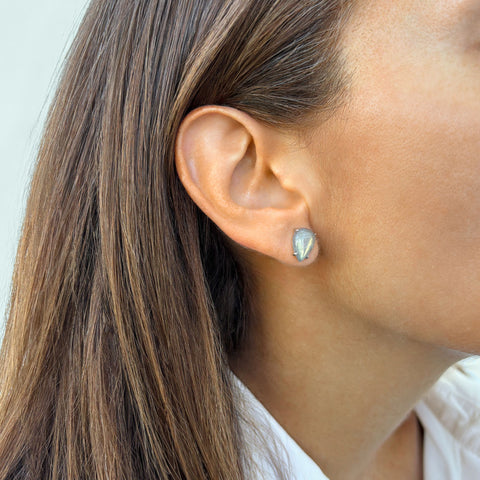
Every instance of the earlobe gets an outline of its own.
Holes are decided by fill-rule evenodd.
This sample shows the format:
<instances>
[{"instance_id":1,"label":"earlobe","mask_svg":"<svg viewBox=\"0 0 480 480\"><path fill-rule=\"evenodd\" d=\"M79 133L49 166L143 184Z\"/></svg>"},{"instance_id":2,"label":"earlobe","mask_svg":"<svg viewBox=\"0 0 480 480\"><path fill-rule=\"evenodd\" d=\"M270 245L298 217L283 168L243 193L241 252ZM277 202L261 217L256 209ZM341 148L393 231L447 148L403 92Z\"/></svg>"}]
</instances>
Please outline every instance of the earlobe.
<instances>
[{"instance_id":1,"label":"earlobe","mask_svg":"<svg viewBox=\"0 0 480 480\"><path fill-rule=\"evenodd\" d=\"M175 149L175 159L178 175L190 197L207 216L228 236L239 245L272 257L289 264L309 264L315 259L318 249L314 241L308 253L294 256L292 245L296 228L309 227L309 210L299 185L296 189L291 178L285 177L285 168L277 168L280 164L284 165L293 159L287 158L289 150L281 144L285 139L272 129L261 124L245 113L233 108L213 105L207 105L194 110L185 117L178 131Z\"/></svg>"}]
</instances>

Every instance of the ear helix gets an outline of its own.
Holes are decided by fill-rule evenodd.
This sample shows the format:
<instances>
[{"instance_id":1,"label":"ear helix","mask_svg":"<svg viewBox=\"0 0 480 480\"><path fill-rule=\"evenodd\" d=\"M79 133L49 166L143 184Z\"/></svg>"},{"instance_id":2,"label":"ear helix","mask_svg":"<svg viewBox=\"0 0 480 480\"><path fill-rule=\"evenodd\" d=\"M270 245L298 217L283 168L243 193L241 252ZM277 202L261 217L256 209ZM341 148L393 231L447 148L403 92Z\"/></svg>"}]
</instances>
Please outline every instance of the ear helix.
<instances>
[{"instance_id":1,"label":"ear helix","mask_svg":"<svg viewBox=\"0 0 480 480\"><path fill-rule=\"evenodd\" d=\"M314 247L317 236L313 231L307 228L299 228L294 231L292 242L293 248L293 256L295 256L299 262L301 262L306 259L308 259L308 256Z\"/></svg>"}]
</instances>

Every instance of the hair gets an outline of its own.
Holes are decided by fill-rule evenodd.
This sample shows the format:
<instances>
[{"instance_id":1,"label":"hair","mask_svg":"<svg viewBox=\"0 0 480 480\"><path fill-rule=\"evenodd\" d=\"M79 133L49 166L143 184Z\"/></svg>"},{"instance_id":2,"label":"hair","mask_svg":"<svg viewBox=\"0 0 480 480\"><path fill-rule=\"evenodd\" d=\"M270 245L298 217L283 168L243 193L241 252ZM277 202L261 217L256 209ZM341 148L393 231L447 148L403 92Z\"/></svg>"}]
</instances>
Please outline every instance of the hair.
<instances>
[{"instance_id":1,"label":"hair","mask_svg":"<svg viewBox=\"0 0 480 480\"><path fill-rule=\"evenodd\" d=\"M337 0L92 0L69 52L45 126L32 179L16 260L0 363L0 479L109 479L245 479L245 462L228 356L238 349L254 313L248 272L236 257L223 233L201 212L187 194L176 173L174 158L176 134L184 116L200 105L215 104L239 108L261 122L281 128L298 128L337 106L345 85L340 50L341 27L351 1Z\"/></svg>"}]
</instances>

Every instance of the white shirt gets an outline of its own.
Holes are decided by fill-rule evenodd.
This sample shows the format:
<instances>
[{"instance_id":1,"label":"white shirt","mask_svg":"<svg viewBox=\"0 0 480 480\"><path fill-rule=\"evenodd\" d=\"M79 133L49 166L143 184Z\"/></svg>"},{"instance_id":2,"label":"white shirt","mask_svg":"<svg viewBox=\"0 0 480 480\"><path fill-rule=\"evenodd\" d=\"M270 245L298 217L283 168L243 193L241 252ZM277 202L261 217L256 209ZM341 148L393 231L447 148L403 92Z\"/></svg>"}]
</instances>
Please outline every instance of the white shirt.
<instances>
[{"instance_id":1,"label":"white shirt","mask_svg":"<svg viewBox=\"0 0 480 480\"><path fill-rule=\"evenodd\" d=\"M427 393L415 407L415 411L424 429L424 480L480 480L480 363L477 359L458 363L450 368ZM234 375L232 375L239 388L242 431L251 460L247 466L248 478L252 480L278 480L280 477L276 467L287 472L287 480L328 480L319 467L300 447L278 423L245 385Z\"/></svg>"}]
</instances>

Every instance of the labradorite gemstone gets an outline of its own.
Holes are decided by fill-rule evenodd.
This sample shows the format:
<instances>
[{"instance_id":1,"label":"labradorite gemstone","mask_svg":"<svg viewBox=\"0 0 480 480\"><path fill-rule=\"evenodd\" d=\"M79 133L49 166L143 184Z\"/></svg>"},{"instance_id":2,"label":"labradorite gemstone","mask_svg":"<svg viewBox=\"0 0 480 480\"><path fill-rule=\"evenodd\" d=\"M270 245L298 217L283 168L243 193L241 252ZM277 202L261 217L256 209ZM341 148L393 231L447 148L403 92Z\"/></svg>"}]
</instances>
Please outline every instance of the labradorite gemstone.
<instances>
[{"instance_id":1,"label":"labradorite gemstone","mask_svg":"<svg viewBox=\"0 0 480 480\"><path fill-rule=\"evenodd\" d=\"M293 246L294 254L300 262L307 258L309 254L313 248L315 241L315 237L314 233L310 230L306 228L301 228L296 230L293 236Z\"/></svg>"}]
</instances>

